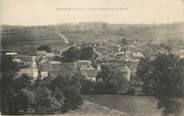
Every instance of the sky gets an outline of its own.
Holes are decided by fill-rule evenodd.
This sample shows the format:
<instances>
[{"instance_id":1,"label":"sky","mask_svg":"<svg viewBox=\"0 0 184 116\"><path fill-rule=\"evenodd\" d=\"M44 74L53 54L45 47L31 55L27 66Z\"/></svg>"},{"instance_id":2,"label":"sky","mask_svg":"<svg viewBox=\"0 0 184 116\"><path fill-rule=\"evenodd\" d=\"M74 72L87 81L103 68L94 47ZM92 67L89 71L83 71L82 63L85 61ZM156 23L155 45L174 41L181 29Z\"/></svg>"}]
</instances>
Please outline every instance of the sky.
<instances>
[{"instance_id":1,"label":"sky","mask_svg":"<svg viewBox=\"0 0 184 116\"><path fill-rule=\"evenodd\" d=\"M165 23L180 22L184 22L184 0L0 0L0 23L10 25L46 25L53 24L68 23L91 22L98 22L117 23L136 24L143 23L147 24L154 23Z\"/></svg>"}]
</instances>

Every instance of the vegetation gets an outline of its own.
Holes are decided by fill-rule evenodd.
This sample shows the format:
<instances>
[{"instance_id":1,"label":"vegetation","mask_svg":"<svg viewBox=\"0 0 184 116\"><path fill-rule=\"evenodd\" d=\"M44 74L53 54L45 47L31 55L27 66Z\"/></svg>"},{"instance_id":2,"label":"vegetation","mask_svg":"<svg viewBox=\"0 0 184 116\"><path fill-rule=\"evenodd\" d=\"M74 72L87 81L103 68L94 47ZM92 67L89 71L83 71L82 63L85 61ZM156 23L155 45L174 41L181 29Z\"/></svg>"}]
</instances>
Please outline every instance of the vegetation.
<instances>
[{"instance_id":1,"label":"vegetation","mask_svg":"<svg viewBox=\"0 0 184 116\"><path fill-rule=\"evenodd\" d=\"M93 52L93 48L91 47L84 47L80 49L80 59L83 60L90 60L94 58L95 58L95 53Z\"/></svg>"},{"instance_id":2,"label":"vegetation","mask_svg":"<svg viewBox=\"0 0 184 116\"><path fill-rule=\"evenodd\" d=\"M99 91L95 89L97 88L95 88L96 86L96 82L83 78L81 78L80 82L81 80L81 93L84 94L97 94L97 92L95 91Z\"/></svg>"},{"instance_id":3,"label":"vegetation","mask_svg":"<svg viewBox=\"0 0 184 116\"><path fill-rule=\"evenodd\" d=\"M42 52L42 50L47 52L51 52L52 51L50 47L45 45L41 45L43 46L39 46L37 49L37 50L41 50Z\"/></svg>"},{"instance_id":4,"label":"vegetation","mask_svg":"<svg viewBox=\"0 0 184 116\"><path fill-rule=\"evenodd\" d=\"M158 55L154 60L146 59L142 59L138 67L138 75L143 82L143 88L144 92L150 94L150 93L155 96L158 100L158 108L163 109L163 115L166 116L172 114L176 116L182 116L182 110L184 107L184 77L183 79L184 73L184 69L183 60L181 60L174 55L172 54L167 55L165 54L161 54L163 55Z\"/></svg>"},{"instance_id":5,"label":"vegetation","mask_svg":"<svg viewBox=\"0 0 184 116\"><path fill-rule=\"evenodd\" d=\"M96 88L98 90L102 93L111 94L115 94L121 91L121 92L126 91L126 90L128 87L128 83L122 72L121 73L120 69L115 66L111 65L102 65L101 69L103 70L97 75L97 82L98 80L102 80L101 82L97 83Z\"/></svg>"},{"instance_id":6,"label":"vegetation","mask_svg":"<svg viewBox=\"0 0 184 116\"><path fill-rule=\"evenodd\" d=\"M43 80L38 80L33 82L29 76L23 75L21 77L17 77L16 72L18 71L17 64L13 63L11 58L10 58L6 56L2 56L2 65L3 65L1 81L1 110L2 114L10 114L14 115L25 114L47 114L62 113L68 111L68 110L77 108L82 102L80 91L80 75L78 74L73 74L69 76L66 77L60 76L56 78L52 81L50 82Z\"/></svg>"},{"instance_id":7,"label":"vegetation","mask_svg":"<svg viewBox=\"0 0 184 116\"><path fill-rule=\"evenodd\" d=\"M70 47L67 51L63 52L62 57L63 55L62 60L62 61L67 62L71 62L79 60L80 56L79 52L79 48L75 47Z\"/></svg>"},{"instance_id":8,"label":"vegetation","mask_svg":"<svg viewBox=\"0 0 184 116\"><path fill-rule=\"evenodd\" d=\"M91 47L84 47L80 49L76 47L70 47L67 51L63 52L62 56L63 56L61 60L65 62L71 62L79 60L90 60L96 58L96 54L93 52L93 48Z\"/></svg>"}]
</instances>

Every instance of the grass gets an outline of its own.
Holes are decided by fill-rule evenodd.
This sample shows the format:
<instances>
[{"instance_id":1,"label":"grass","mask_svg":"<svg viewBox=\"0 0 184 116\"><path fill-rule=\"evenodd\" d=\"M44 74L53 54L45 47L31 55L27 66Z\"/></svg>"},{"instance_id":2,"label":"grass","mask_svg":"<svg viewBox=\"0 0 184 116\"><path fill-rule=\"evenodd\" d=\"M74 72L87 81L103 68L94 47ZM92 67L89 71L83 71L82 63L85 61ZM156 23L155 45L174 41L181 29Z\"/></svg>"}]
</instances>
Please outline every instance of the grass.
<instances>
[{"instance_id":1,"label":"grass","mask_svg":"<svg viewBox=\"0 0 184 116\"><path fill-rule=\"evenodd\" d=\"M103 106L123 112L124 112L131 116L161 116L161 111L157 109L157 102L153 97L139 96L131 96L113 95L86 95L85 97L84 95L84 100L86 100Z\"/></svg>"}]
</instances>

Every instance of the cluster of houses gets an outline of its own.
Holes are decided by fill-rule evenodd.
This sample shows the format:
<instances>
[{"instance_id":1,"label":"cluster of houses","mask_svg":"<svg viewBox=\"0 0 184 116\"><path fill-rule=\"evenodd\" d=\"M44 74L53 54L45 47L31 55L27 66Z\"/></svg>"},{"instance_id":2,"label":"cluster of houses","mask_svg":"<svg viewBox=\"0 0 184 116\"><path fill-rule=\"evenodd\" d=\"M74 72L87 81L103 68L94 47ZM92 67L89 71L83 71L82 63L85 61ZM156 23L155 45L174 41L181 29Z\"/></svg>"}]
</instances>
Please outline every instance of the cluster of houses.
<instances>
[{"instance_id":1,"label":"cluster of houses","mask_svg":"<svg viewBox=\"0 0 184 116\"><path fill-rule=\"evenodd\" d=\"M134 47L129 46L129 48L125 50L124 49L120 44L116 44L112 47L117 47L115 48L117 49L112 52L108 52L112 50L112 48L111 47L96 45L97 44L93 44L89 47L93 47L93 52L98 56L96 60L97 64L98 65L94 67L92 61L88 60L80 60L73 62L62 62L57 59L56 58L62 57L62 53L66 51L71 47L75 45L74 44L62 49L58 49L51 51L53 52L48 52L44 50L37 50L35 55L34 56L24 55L19 54L16 52L6 52L6 55L9 55L13 57L13 62L18 62L21 66L21 68L17 75L20 75L25 74L29 76L34 80L41 79L52 79L60 75L61 76L66 76L67 74L71 74L74 72L78 71L84 77L89 80L96 81L96 77L97 75L101 70L101 65L115 65L115 66L120 68L127 80L128 81L129 81L136 76L137 65L139 64L139 60L145 56L140 52L137 52ZM179 56L179 57L184 58L184 50L180 50L175 53ZM81 48L77 46L79 49Z\"/></svg>"},{"instance_id":2,"label":"cluster of houses","mask_svg":"<svg viewBox=\"0 0 184 116\"><path fill-rule=\"evenodd\" d=\"M99 58L98 61L100 61L97 67L95 69L92 65L92 62L89 60L79 60L75 62L62 62L55 60L54 60L56 56L60 56L59 55L54 53L55 52L49 52L42 50L37 50L36 53L36 55L32 56L18 54L17 52L6 52L6 55L9 55L13 57L13 61L16 62L17 62L22 66L18 74L19 75L25 74L31 77L32 77L33 80L42 79L49 79L46 77L50 77L54 78L60 75L63 76L68 75L66 74L71 74L74 72L79 71L83 77L84 77L89 80L96 81L96 77L99 71L100 73L101 69L101 65L103 65L111 63L110 61L106 62L105 62ZM112 65L116 65L121 68L122 72L124 73L127 78L127 80L130 80L131 74L131 70L125 64L121 63L112 63ZM96 52L100 55L103 55L96 51L95 50L95 54ZM60 54L61 57L61 52L59 52Z\"/></svg>"},{"instance_id":3,"label":"cluster of houses","mask_svg":"<svg viewBox=\"0 0 184 116\"><path fill-rule=\"evenodd\" d=\"M60 75L63 76L67 75L68 74L72 74L72 72L80 71L81 75L82 75L87 79L94 81L96 80L96 76L100 70L99 68L97 69L96 69L92 66L92 62L89 60L81 60L74 62L62 62L54 60L54 58L56 55L52 52L48 52L41 50L37 50L35 56L21 55L16 52L6 52L6 55L12 56L13 58L13 62L16 62L20 64L21 66L21 68L19 72L18 71L18 76L25 74L31 77L32 77L33 80L42 79L47 79L45 78L50 77L54 78Z\"/></svg>"}]
</instances>

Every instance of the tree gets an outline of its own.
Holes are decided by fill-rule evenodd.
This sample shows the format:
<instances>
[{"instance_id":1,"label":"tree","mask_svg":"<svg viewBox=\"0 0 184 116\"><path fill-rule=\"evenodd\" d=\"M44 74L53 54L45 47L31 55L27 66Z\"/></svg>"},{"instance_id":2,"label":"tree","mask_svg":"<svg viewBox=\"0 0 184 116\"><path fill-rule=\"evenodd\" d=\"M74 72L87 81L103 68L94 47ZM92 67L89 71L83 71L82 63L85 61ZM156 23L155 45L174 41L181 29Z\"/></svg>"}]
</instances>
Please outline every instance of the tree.
<instances>
[{"instance_id":1,"label":"tree","mask_svg":"<svg viewBox=\"0 0 184 116\"><path fill-rule=\"evenodd\" d=\"M95 57L95 53L93 51L93 47L84 47L80 49L80 59L83 60L90 60L94 58Z\"/></svg>"},{"instance_id":2,"label":"tree","mask_svg":"<svg viewBox=\"0 0 184 116\"><path fill-rule=\"evenodd\" d=\"M154 94L159 101L158 106L159 104L159 108L164 108L163 112L166 116L169 114L173 114L176 116L182 116L181 112L184 107L183 108L184 98L184 65L182 65L179 63L179 59L175 56L171 54L169 55L163 55L157 56L157 57L153 62L153 72L151 76L153 77L155 81L154 90Z\"/></svg>"},{"instance_id":3,"label":"tree","mask_svg":"<svg viewBox=\"0 0 184 116\"><path fill-rule=\"evenodd\" d=\"M16 92L16 95L15 93L13 98L12 105L12 110L10 111L14 111L14 114L30 114L28 113L32 114L34 110L34 107L33 106L35 102L35 96L34 92L31 91L31 90L27 88L24 88Z\"/></svg>"},{"instance_id":4,"label":"tree","mask_svg":"<svg viewBox=\"0 0 184 116\"><path fill-rule=\"evenodd\" d=\"M55 97L53 93L48 87L44 86L37 86L34 91L35 95L35 99L36 101L34 105L34 107L37 115L38 114L53 114L54 112L55 111L59 109L60 109L60 106L61 108L63 104L60 104Z\"/></svg>"},{"instance_id":5,"label":"tree","mask_svg":"<svg viewBox=\"0 0 184 116\"><path fill-rule=\"evenodd\" d=\"M52 51L50 47L45 45L41 45L43 46L39 46L37 49L37 50L41 50L42 52L42 50L47 52L51 52Z\"/></svg>"},{"instance_id":6,"label":"tree","mask_svg":"<svg viewBox=\"0 0 184 116\"><path fill-rule=\"evenodd\" d=\"M148 57L143 57L145 58L141 58L137 67L137 71L136 74L137 72L138 81L143 82L142 88L144 93L146 93L148 95L152 95L153 93L153 85L154 81L153 78L150 78L150 74L152 70L152 64L151 64L152 62L150 58Z\"/></svg>"},{"instance_id":7,"label":"tree","mask_svg":"<svg viewBox=\"0 0 184 116\"><path fill-rule=\"evenodd\" d=\"M59 76L53 80L51 84L52 88L56 89L57 87L57 90L61 93L62 93L65 98L64 102L64 106L62 110L67 111L69 109L73 109L77 108L81 103L82 105L82 99L80 91L80 78L81 78L79 74L75 74L62 77L64 76Z\"/></svg>"},{"instance_id":8,"label":"tree","mask_svg":"<svg viewBox=\"0 0 184 116\"><path fill-rule=\"evenodd\" d=\"M14 77L16 76L16 73L19 69L19 67L17 63L13 61L11 56L1 55L1 67L2 65L1 72L1 94L0 92L1 98L1 112L3 113L7 113L11 111L11 105L12 97L14 94L14 92L12 88L13 88Z\"/></svg>"},{"instance_id":9,"label":"tree","mask_svg":"<svg viewBox=\"0 0 184 116\"><path fill-rule=\"evenodd\" d=\"M102 80L102 84L101 82L102 85L98 85L97 87L101 87L99 89L103 90L104 93L106 93L110 94L119 92L121 90L127 89L128 82L126 80L123 74L120 69L113 65L104 65L101 67L102 71L97 75L97 80L101 79Z\"/></svg>"},{"instance_id":10,"label":"tree","mask_svg":"<svg viewBox=\"0 0 184 116\"><path fill-rule=\"evenodd\" d=\"M143 79L143 82L146 86L147 84L145 83L151 83L151 87L149 88L153 91L153 95L158 99L158 108L163 109L163 115L166 116L172 114L175 116L182 116L182 110L184 107L184 65L183 61L179 59L179 58L172 54L167 55L165 54L159 54L150 64L150 60L149 63L149 68L145 70L146 72L142 74L143 78L147 78L148 79Z\"/></svg>"},{"instance_id":11,"label":"tree","mask_svg":"<svg viewBox=\"0 0 184 116\"><path fill-rule=\"evenodd\" d=\"M18 69L17 65L13 63L11 58L4 56L6 57L2 57L2 62L3 66L4 66L0 76L2 77L0 79L1 83L1 113L3 114L14 115L35 114L53 114L57 112L61 113L66 111L69 109L74 109L78 107L82 102L80 91L80 75L72 75L61 78L59 77L57 78L52 82L47 81L43 80L37 80L33 82L30 77L26 76L28 75L23 75L19 77L17 77L16 72Z\"/></svg>"},{"instance_id":12,"label":"tree","mask_svg":"<svg viewBox=\"0 0 184 116\"><path fill-rule=\"evenodd\" d=\"M70 47L67 51L63 52L62 57L63 55L62 60L66 62L71 62L79 60L80 57L79 48L75 47Z\"/></svg>"}]
</instances>

